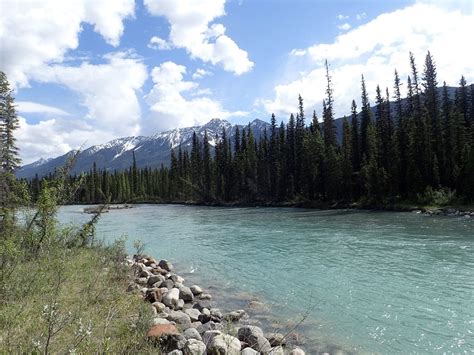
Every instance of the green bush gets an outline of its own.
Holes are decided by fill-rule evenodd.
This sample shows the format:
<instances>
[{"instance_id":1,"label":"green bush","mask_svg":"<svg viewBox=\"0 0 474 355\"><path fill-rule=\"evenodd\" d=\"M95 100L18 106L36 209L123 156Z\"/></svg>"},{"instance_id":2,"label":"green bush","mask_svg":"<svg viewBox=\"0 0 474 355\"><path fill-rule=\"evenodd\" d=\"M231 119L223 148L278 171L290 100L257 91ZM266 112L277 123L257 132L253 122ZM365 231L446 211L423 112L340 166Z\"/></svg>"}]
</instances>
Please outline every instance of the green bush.
<instances>
[{"instance_id":1,"label":"green bush","mask_svg":"<svg viewBox=\"0 0 474 355\"><path fill-rule=\"evenodd\" d=\"M444 188L433 190L431 186L428 186L425 190L423 194L417 194L417 202L426 205L445 206L452 203L455 199L456 195L456 192L448 188Z\"/></svg>"}]
</instances>

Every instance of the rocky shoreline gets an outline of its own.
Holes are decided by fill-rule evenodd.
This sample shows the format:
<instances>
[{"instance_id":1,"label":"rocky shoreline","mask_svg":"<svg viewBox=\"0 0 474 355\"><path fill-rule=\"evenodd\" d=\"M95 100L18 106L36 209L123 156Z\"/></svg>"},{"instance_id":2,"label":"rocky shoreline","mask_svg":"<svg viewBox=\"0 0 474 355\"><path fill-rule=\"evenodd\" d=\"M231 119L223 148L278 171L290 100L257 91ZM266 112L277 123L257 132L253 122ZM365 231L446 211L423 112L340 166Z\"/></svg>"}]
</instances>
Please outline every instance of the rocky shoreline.
<instances>
[{"instance_id":1,"label":"rocky shoreline","mask_svg":"<svg viewBox=\"0 0 474 355\"><path fill-rule=\"evenodd\" d=\"M412 210L413 213L424 214L422 215L431 216L444 216L457 217L474 218L474 211L470 211L466 210L464 211L453 208L421 208L423 209L418 209Z\"/></svg>"},{"instance_id":2,"label":"rocky shoreline","mask_svg":"<svg viewBox=\"0 0 474 355\"><path fill-rule=\"evenodd\" d=\"M245 310L237 310L224 313L214 306L211 294L207 293L198 285L186 286L184 278L174 273L174 268L172 264L165 260L158 261L150 256L136 255L126 261L132 269L133 276L127 291L132 292L137 292L143 300L149 304L153 314L153 324L146 335L149 341L153 342L163 354L176 355L250 355L257 354L280 355L305 355L304 349L287 344L286 335L279 333L264 333L262 329L254 325Z\"/></svg>"}]
</instances>

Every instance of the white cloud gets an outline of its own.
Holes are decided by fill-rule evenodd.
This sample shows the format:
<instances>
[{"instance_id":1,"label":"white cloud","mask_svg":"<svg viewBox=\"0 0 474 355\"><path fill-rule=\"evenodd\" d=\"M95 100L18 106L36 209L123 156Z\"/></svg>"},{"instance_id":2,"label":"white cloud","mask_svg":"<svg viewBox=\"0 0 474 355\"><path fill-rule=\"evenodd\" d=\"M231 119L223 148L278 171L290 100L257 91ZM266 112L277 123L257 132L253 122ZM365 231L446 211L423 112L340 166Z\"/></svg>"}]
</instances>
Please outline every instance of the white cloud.
<instances>
[{"instance_id":1,"label":"white cloud","mask_svg":"<svg viewBox=\"0 0 474 355\"><path fill-rule=\"evenodd\" d=\"M474 55L473 47L466 44L466 35L474 32L474 17L472 13L463 13L458 10L451 10L432 4L415 4L403 9L381 15L371 21L337 37L333 43L315 45L305 49L295 49L290 54L290 59L293 66L305 71L304 75L294 73L292 81L275 86L273 99L261 100L267 111L286 115L295 110L298 94L302 95L308 108L320 107L325 94L324 59L329 60L334 89L336 115L349 114L351 100L360 98L360 75L364 74L369 94L373 100L377 83L384 89L393 87L393 75L395 67L404 81L410 73L408 55L411 50L417 59L418 72L422 72L426 53L429 49L436 62L439 82L446 80L449 85L456 85L463 73L468 81L474 81L474 71L472 65L472 59Z\"/></svg>"},{"instance_id":2,"label":"white cloud","mask_svg":"<svg viewBox=\"0 0 474 355\"><path fill-rule=\"evenodd\" d=\"M152 49L161 50L168 50L172 48L172 46L170 43L163 39L157 36L153 36L150 40L148 44L148 47Z\"/></svg>"},{"instance_id":3,"label":"white cloud","mask_svg":"<svg viewBox=\"0 0 474 355\"><path fill-rule=\"evenodd\" d=\"M134 0L73 0L69 1L59 0L46 0L42 1L30 0L4 0L1 2L0 33L1 52L0 57L0 69L6 72L11 82L17 87L27 86L29 75L39 70L46 63L62 61L67 51L78 47L78 35L82 30L81 23L85 22L93 25L96 32L103 36L106 41L116 47L123 32L123 19L134 16Z\"/></svg>"},{"instance_id":4,"label":"white cloud","mask_svg":"<svg viewBox=\"0 0 474 355\"><path fill-rule=\"evenodd\" d=\"M350 29L351 27L351 25L350 24L346 22L347 23L344 23L340 25L338 25L338 28L341 30L346 31Z\"/></svg>"},{"instance_id":5,"label":"white cloud","mask_svg":"<svg viewBox=\"0 0 474 355\"><path fill-rule=\"evenodd\" d=\"M221 65L225 70L240 75L252 69L254 63L249 60L247 52L239 48L237 44L228 36L225 34L226 28L221 24L211 24L215 19L225 15L225 0L196 0L180 1L158 0L143 0L149 12L153 15L166 17L171 26L170 30L169 41L176 47L186 49L192 58L197 58L205 62L209 62L215 65Z\"/></svg>"},{"instance_id":6,"label":"white cloud","mask_svg":"<svg viewBox=\"0 0 474 355\"><path fill-rule=\"evenodd\" d=\"M63 111L53 107L26 102L19 102L19 113L38 112L46 113L48 118L33 124L21 117L18 138L18 144L21 148L21 156L26 164L41 157L56 156L78 148L83 144L87 146L102 143L113 138L138 134L140 130L141 111L137 96L137 92L142 86L147 77L146 67L140 60L123 52L108 54L105 58L107 62L103 64L92 64L85 62L76 67L57 65L44 66L41 72L35 74L32 78L37 81L60 84L78 93L83 105L87 108L87 115L83 118L62 118Z\"/></svg>"},{"instance_id":7,"label":"white cloud","mask_svg":"<svg viewBox=\"0 0 474 355\"><path fill-rule=\"evenodd\" d=\"M365 12L361 12L363 13L356 14L356 19L360 21L360 20L364 19L367 15Z\"/></svg>"},{"instance_id":8,"label":"white cloud","mask_svg":"<svg viewBox=\"0 0 474 355\"><path fill-rule=\"evenodd\" d=\"M195 80L203 78L203 77L212 75L212 72L206 70L201 68L198 68L192 76L192 79Z\"/></svg>"},{"instance_id":9,"label":"white cloud","mask_svg":"<svg viewBox=\"0 0 474 355\"><path fill-rule=\"evenodd\" d=\"M342 14L338 14L337 17L337 19L341 21L345 20L349 18L349 16Z\"/></svg>"},{"instance_id":10,"label":"white cloud","mask_svg":"<svg viewBox=\"0 0 474 355\"><path fill-rule=\"evenodd\" d=\"M183 80L186 73L186 67L169 61L161 64L159 67L154 67L151 74L154 85L152 89L145 97L146 101L150 106L151 116L146 124L156 130L167 129L179 127L187 127L205 123L215 116L224 119L233 116L243 116L247 114L241 111L231 112L224 109L221 103L205 96L195 96L194 94L200 92L199 84L191 81ZM187 93L191 98L186 98Z\"/></svg>"},{"instance_id":11,"label":"white cloud","mask_svg":"<svg viewBox=\"0 0 474 355\"><path fill-rule=\"evenodd\" d=\"M55 115L60 116L64 116L71 115L63 110L56 107L41 104L33 102L25 101L15 101L17 112L22 113L42 113Z\"/></svg>"}]
</instances>

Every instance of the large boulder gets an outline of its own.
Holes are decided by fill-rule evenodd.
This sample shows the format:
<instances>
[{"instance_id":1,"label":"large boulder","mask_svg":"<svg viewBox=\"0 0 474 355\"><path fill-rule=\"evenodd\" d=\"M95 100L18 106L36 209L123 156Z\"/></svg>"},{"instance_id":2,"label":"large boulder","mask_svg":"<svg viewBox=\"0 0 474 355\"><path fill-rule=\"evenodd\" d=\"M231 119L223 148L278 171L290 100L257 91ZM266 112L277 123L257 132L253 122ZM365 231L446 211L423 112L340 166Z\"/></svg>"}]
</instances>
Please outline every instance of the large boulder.
<instances>
[{"instance_id":1,"label":"large boulder","mask_svg":"<svg viewBox=\"0 0 474 355\"><path fill-rule=\"evenodd\" d=\"M206 350L206 346L202 341L194 339L188 339L188 340L185 344L183 350L184 355L201 355L205 354Z\"/></svg>"},{"instance_id":2,"label":"large boulder","mask_svg":"<svg viewBox=\"0 0 474 355\"><path fill-rule=\"evenodd\" d=\"M169 272L173 270L174 268L172 264L169 261L165 260L161 260L158 265L161 268Z\"/></svg>"},{"instance_id":3,"label":"large boulder","mask_svg":"<svg viewBox=\"0 0 474 355\"><path fill-rule=\"evenodd\" d=\"M282 346L286 345L286 343L284 335L280 333L267 333L269 334L265 334L265 336L269 342L272 347Z\"/></svg>"},{"instance_id":4,"label":"large boulder","mask_svg":"<svg viewBox=\"0 0 474 355\"><path fill-rule=\"evenodd\" d=\"M263 336L263 332L260 328L255 326L246 325L239 328L238 333L238 339L246 343L255 350L260 352L267 353L271 350L271 346L268 340Z\"/></svg>"},{"instance_id":5,"label":"large boulder","mask_svg":"<svg viewBox=\"0 0 474 355\"><path fill-rule=\"evenodd\" d=\"M224 354L229 355L240 355L241 346L240 341L236 338L230 335L226 334L218 334L211 339L207 346L207 355L222 355Z\"/></svg>"},{"instance_id":6,"label":"large boulder","mask_svg":"<svg viewBox=\"0 0 474 355\"><path fill-rule=\"evenodd\" d=\"M164 276L157 274L159 275L153 275L149 277L147 282L148 286L159 287L160 287L161 283L165 280Z\"/></svg>"},{"instance_id":7,"label":"large boulder","mask_svg":"<svg viewBox=\"0 0 474 355\"><path fill-rule=\"evenodd\" d=\"M305 352L300 348L295 348L290 351L289 355L305 355Z\"/></svg>"},{"instance_id":8,"label":"large boulder","mask_svg":"<svg viewBox=\"0 0 474 355\"><path fill-rule=\"evenodd\" d=\"M189 316L183 312L181 311L170 311L170 312L167 318L169 321L173 321L183 329L186 329L191 327L191 321Z\"/></svg>"},{"instance_id":9,"label":"large boulder","mask_svg":"<svg viewBox=\"0 0 474 355\"><path fill-rule=\"evenodd\" d=\"M194 298L194 296L192 292L189 287L184 286L180 286L179 289L179 298L183 299L186 302L192 302Z\"/></svg>"},{"instance_id":10,"label":"large boulder","mask_svg":"<svg viewBox=\"0 0 474 355\"><path fill-rule=\"evenodd\" d=\"M246 313L244 310L235 310L237 311L233 311L225 315L225 319L230 322L235 322L240 320Z\"/></svg>"},{"instance_id":11,"label":"large boulder","mask_svg":"<svg viewBox=\"0 0 474 355\"><path fill-rule=\"evenodd\" d=\"M166 280L161 282L160 287L164 287L168 289L173 289L175 287L175 283L170 279L166 279Z\"/></svg>"},{"instance_id":12,"label":"large boulder","mask_svg":"<svg viewBox=\"0 0 474 355\"><path fill-rule=\"evenodd\" d=\"M241 355L259 355L260 353L253 349L249 347L247 347L241 351Z\"/></svg>"},{"instance_id":13,"label":"large boulder","mask_svg":"<svg viewBox=\"0 0 474 355\"><path fill-rule=\"evenodd\" d=\"M173 335L177 335L179 334L177 329L176 326L169 324L156 324L158 325L153 325L149 330L147 334L148 339L149 338L160 338L164 336Z\"/></svg>"},{"instance_id":14,"label":"large boulder","mask_svg":"<svg viewBox=\"0 0 474 355\"><path fill-rule=\"evenodd\" d=\"M159 317L155 317L153 320L153 324L156 325L166 325L171 324L170 321L164 318Z\"/></svg>"},{"instance_id":15,"label":"large boulder","mask_svg":"<svg viewBox=\"0 0 474 355\"><path fill-rule=\"evenodd\" d=\"M195 308L199 310L202 314L204 308L211 309L212 307L210 303L211 302L201 300L197 302L193 305L193 308Z\"/></svg>"},{"instance_id":16,"label":"large boulder","mask_svg":"<svg viewBox=\"0 0 474 355\"><path fill-rule=\"evenodd\" d=\"M267 354L272 355L284 355L284 350L282 346L279 346L271 348L270 352Z\"/></svg>"},{"instance_id":17,"label":"large boulder","mask_svg":"<svg viewBox=\"0 0 474 355\"><path fill-rule=\"evenodd\" d=\"M176 288L172 288L163 296L162 301L165 305L171 308L173 308L177 305L179 298L179 290Z\"/></svg>"}]
</instances>

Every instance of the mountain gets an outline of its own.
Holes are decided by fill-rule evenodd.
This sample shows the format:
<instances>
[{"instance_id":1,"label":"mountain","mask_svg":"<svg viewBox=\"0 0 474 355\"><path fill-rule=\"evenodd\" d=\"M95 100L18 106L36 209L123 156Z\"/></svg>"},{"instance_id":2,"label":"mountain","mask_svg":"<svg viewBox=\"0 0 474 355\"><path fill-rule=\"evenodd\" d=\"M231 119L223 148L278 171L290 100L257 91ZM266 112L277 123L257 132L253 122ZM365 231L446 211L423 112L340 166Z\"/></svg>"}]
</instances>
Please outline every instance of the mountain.
<instances>
[{"instance_id":1,"label":"mountain","mask_svg":"<svg viewBox=\"0 0 474 355\"><path fill-rule=\"evenodd\" d=\"M209 142L213 147L216 143L216 135L220 136L224 128L228 137L233 138L236 126L242 129L243 125L233 125L227 121L215 118L204 125L177 129L162 132L152 136L137 136L118 138L101 145L92 146L80 152L77 157L77 162L72 170L72 174L77 174L84 171L89 171L95 162L98 169L105 169L110 171L127 169L132 165L134 151L138 167L158 167L162 164L168 165L170 160L170 148L177 148L181 143L182 149L191 149L193 133L196 132L201 141L207 131ZM72 151L61 156L50 159L42 159L24 166L16 172L17 178L33 178L36 174L40 177L52 173L58 168L64 165L70 155L76 152ZM260 137L266 128L269 132L270 124L258 119L256 119L249 123L256 138Z\"/></svg>"}]
</instances>

